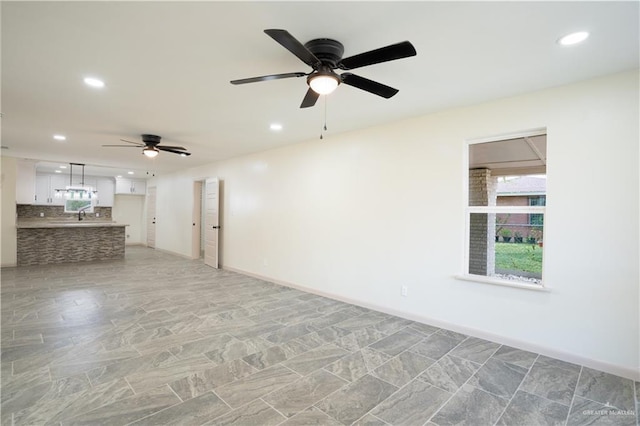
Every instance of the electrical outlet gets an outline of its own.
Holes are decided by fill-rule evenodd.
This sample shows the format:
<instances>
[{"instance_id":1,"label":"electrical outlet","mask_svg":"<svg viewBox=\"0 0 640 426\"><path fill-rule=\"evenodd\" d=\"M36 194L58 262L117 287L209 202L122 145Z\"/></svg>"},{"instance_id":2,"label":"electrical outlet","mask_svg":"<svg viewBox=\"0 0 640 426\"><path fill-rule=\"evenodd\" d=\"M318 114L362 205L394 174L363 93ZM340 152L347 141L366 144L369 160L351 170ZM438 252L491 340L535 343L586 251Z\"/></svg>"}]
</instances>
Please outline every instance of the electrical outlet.
<instances>
[{"instance_id":1,"label":"electrical outlet","mask_svg":"<svg viewBox=\"0 0 640 426\"><path fill-rule=\"evenodd\" d=\"M96 212L95 215L96 218L99 218L100 217L100 213L98 212Z\"/></svg>"},{"instance_id":2,"label":"electrical outlet","mask_svg":"<svg viewBox=\"0 0 640 426\"><path fill-rule=\"evenodd\" d=\"M404 285L402 286L401 287L401 295L405 297L408 295L408 287Z\"/></svg>"},{"instance_id":3,"label":"electrical outlet","mask_svg":"<svg viewBox=\"0 0 640 426\"><path fill-rule=\"evenodd\" d=\"M44 217L44 212L40 212L39 215L40 217Z\"/></svg>"}]
</instances>

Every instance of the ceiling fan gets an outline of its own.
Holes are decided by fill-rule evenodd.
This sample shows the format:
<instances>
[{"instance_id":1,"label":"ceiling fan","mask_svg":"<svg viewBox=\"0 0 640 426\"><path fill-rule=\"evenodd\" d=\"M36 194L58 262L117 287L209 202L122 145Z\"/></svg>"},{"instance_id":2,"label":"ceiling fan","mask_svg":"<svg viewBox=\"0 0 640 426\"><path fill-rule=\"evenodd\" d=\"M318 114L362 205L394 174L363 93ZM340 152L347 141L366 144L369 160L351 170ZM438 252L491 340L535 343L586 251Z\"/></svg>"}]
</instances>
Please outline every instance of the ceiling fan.
<instances>
[{"instance_id":1,"label":"ceiling fan","mask_svg":"<svg viewBox=\"0 0 640 426\"><path fill-rule=\"evenodd\" d=\"M344 46L336 40L325 38L311 40L303 45L287 31L282 29L268 29L263 31L296 56L306 64L312 67L312 71L308 73L300 72L277 74L234 80L230 83L235 85L294 77L307 77L308 90L299 108L313 107L321 94L329 94L341 83L346 84L388 99L396 94L399 90L348 72L340 74L335 73L334 69L349 70L374 64L405 58L416 55L416 50L410 42L406 41L366 52L343 59Z\"/></svg>"},{"instance_id":2,"label":"ceiling fan","mask_svg":"<svg viewBox=\"0 0 640 426\"><path fill-rule=\"evenodd\" d=\"M158 155L159 151L163 151L181 155L182 156L188 156L192 153L187 152L185 147L175 146L160 145L161 136L146 134L141 134L142 143L123 139L119 139L122 141L133 145L101 145L104 147L119 147L142 148L142 153L148 157L152 158Z\"/></svg>"}]
</instances>

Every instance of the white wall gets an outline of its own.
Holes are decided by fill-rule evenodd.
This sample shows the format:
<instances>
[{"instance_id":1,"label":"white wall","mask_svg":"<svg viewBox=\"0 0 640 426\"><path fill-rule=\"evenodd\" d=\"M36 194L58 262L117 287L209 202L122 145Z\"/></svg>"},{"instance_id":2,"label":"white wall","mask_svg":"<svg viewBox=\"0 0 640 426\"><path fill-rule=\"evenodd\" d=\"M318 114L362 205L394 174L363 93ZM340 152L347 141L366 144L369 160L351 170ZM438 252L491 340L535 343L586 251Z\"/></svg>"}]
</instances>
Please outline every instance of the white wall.
<instances>
[{"instance_id":1,"label":"white wall","mask_svg":"<svg viewBox=\"0 0 640 426\"><path fill-rule=\"evenodd\" d=\"M145 197L133 195L115 195L112 210L112 219L119 223L130 224L125 229L126 239L125 244L129 245L142 244L146 244L146 235L143 231L145 224L144 213Z\"/></svg>"},{"instance_id":2,"label":"white wall","mask_svg":"<svg viewBox=\"0 0 640 426\"><path fill-rule=\"evenodd\" d=\"M640 340L638 251L638 143L639 139L638 70L466 108L452 110L352 133L341 134L221 162L158 179L158 213L168 220L157 228L158 248L189 256L191 234L188 230L193 180L217 175L224 183L222 252L225 266L419 320L551 355L638 380ZM548 129L548 203L545 221L545 279L552 292L539 292L456 280L453 276L463 270L464 140L544 127ZM400 285L408 285L409 297L400 296Z\"/></svg>"},{"instance_id":3,"label":"white wall","mask_svg":"<svg viewBox=\"0 0 640 426\"><path fill-rule=\"evenodd\" d=\"M0 200L1 198L0 221L1 225L0 232L1 236L0 255L0 266L15 266L17 263L17 240L16 217L16 187L17 165L15 158L7 157L1 157L0 181Z\"/></svg>"}]
</instances>

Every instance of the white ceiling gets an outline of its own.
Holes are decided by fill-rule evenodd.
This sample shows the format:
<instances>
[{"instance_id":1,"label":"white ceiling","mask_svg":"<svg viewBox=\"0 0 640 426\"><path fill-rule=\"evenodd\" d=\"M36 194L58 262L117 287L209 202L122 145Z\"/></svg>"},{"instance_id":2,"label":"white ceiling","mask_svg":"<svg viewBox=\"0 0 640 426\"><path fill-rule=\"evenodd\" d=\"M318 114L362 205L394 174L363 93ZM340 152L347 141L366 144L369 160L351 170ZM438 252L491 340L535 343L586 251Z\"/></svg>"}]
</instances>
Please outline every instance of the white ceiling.
<instances>
[{"instance_id":1,"label":"white ceiling","mask_svg":"<svg viewBox=\"0 0 640 426\"><path fill-rule=\"evenodd\" d=\"M360 68L352 72L401 90L389 101L345 85L327 98L327 138L334 134L463 105L472 104L636 68L639 61L639 2L198 2L1 2L2 26L2 146L2 155L65 163L74 162L162 173L212 162L217 160L318 138L324 118L322 98L314 108L298 109L307 88L304 77L234 86L228 82L233 79L296 71L309 72L308 67L262 32L268 28L284 28L302 42L323 37L338 39L345 45L345 57L404 40L412 41L418 53L416 57ZM135 149L104 148L100 145L119 143L119 138L136 139L143 133L161 134L164 143L185 145L194 155L188 158L162 153L152 161ZM592 35L585 43L569 48L556 44L558 37L577 30L588 30ZM107 86L97 91L81 83L85 75L103 78ZM284 128L279 133L268 130L270 122L280 122ZM52 140L56 132L68 136L64 143Z\"/></svg>"}]
</instances>

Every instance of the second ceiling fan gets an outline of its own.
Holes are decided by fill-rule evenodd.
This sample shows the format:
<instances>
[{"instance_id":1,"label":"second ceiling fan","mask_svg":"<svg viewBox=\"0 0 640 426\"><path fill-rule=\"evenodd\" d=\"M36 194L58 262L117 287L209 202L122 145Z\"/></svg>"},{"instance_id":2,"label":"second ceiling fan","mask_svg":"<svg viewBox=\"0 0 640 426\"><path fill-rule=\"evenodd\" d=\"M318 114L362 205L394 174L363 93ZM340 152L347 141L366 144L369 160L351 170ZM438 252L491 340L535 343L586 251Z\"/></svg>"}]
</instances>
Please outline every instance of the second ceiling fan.
<instances>
[{"instance_id":1,"label":"second ceiling fan","mask_svg":"<svg viewBox=\"0 0 640 426\"><path fill-rule=\"evenodd\" d=\"M366 52L346 58L342 58L344 48L342 44L335 40L324 38L311 40L304 45L284 29L268 29L263 31L313 69L310 73L296 72L270 75L234 80L230 83L235 85L294 77L306 77L309 88L299 108L313 107L321 94L329 94L341 83L349 85L385 98L389 98L395 95L399 90L348 72L337 74L334 69L349 70L370 65L404 58L416 55L416 50L410 42L406 41Z\"/></svg>"}]
</instances>

